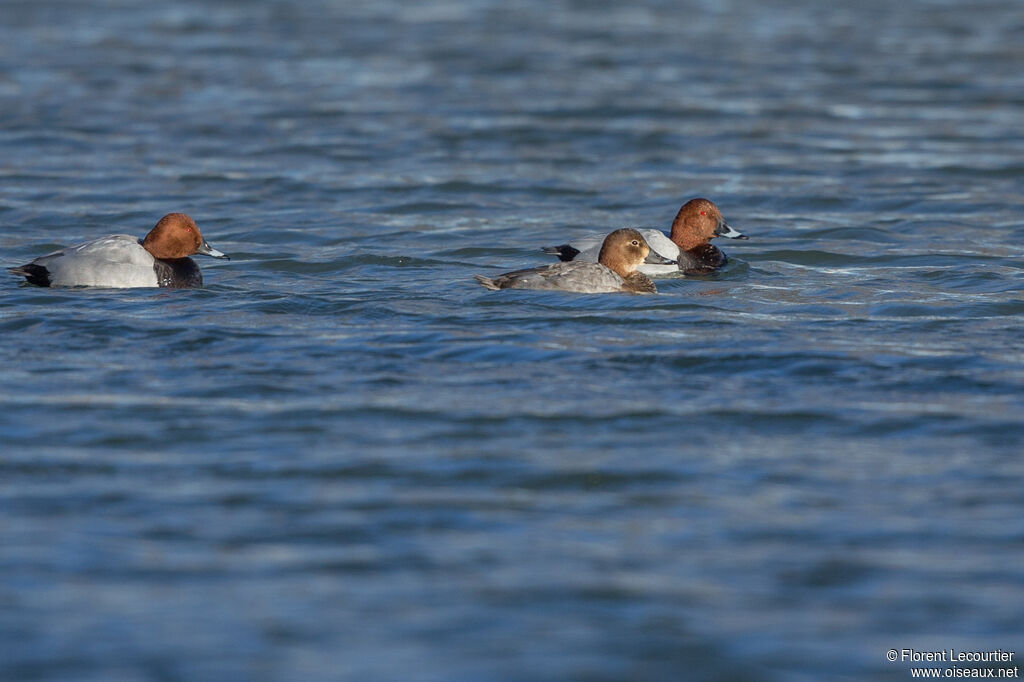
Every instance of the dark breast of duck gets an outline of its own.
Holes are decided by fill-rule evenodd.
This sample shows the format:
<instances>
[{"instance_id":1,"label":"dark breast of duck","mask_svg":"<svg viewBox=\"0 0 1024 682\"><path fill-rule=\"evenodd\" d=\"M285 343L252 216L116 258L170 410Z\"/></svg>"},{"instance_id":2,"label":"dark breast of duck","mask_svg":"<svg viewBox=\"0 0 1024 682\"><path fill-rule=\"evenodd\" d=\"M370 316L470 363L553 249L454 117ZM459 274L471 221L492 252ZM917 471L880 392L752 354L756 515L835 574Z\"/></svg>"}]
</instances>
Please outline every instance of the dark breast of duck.
<instances>
[{"instance_id":1,"label":"dark breast of duck","mask_svg":"<svg viewBox=\"0 0 1024 682\"><path fill-rule=\"evenodd\" d=\"M687 274L696 274L709 273L723 266L727 261L726 255L714 245L707 243L681 252L679 260L681 269Z\"/></svg>"},{"instance_id":2,"label":"dark breast of duck","mask_svg":"<svg viewBox=\"0 0 1024 682\"><path fill-rule=\"evenodd\" d=\"M640 293L657 293L657 289L655 283L646 275L636 270L624 279L623 290Z\"/></svg>"},{"instance_id":3,"label":"dark breast of duck","mask_svg":"<svg viewBox=\"0 0 1024 682\"><path fill-rule=\"evenodd\" d=\"M154 268L159 286L171 288L189 288L202 286L202 277L200 269L190 257L175 259L155 259Z\"/></svg>"}]
</instances>

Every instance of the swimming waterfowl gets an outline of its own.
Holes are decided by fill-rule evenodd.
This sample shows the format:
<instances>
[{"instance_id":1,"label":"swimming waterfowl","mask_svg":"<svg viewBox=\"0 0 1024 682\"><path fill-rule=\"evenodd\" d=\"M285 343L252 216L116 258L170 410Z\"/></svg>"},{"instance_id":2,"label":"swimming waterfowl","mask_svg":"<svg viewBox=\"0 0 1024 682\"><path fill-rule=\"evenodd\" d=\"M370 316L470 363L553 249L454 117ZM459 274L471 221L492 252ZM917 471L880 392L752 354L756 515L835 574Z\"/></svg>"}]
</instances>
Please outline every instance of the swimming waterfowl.
<instances>
[{"instance_id":1,"label":"swimming waterfowl","mask_svg":"<svg viewBox=\"0 0 1024 682\"><path fill-rule=\"evenodd\" d=\"M611 232L602 242L596 262L576 261L557 263L551 265L509 272L493 278L475 275L480 284L492 290L511 288L552 290L585 293L628 292L641 293L656 293L657 289L652 280L637 269L647 258L653 263L667 264L673 262L653 252L640 232L630 227Z\"/></svg>"},{"instance_id":2,"label":"swimming waterfowl","mask_svg":"<svg viewBox=\"0 0 1024 682\"><path fill-rule=\"evenodd\" d=\"M678 264L674 266L662 264L642 264L638 270L648 275L664 275L682 271L686 274L707 274L723 266L727 261L726 255L709 241L717 237L746 240L747 236L729 226L718 207L708 199L695 198L683 205L675 217L669 237L658 229L638 228L654 252ZM600 249L601 239L600 235L589 235L573 242L556 246L544 247L542 251L556 255L563 261L596 261Z\"/></svg>"},{"instance_id":3,"label":"swimming waterfowl","mask_svg":"<svg viewBox=\"0 0 1024 682\"><path fill-rule=\"evenodd\" d=\"M66 287L83 286L121 288L148 287L167 287L178 288L202 286L202 276L199 268L189 256L197 254L226 259L228 256L210 246L191 217L183 213L171 213L164 216L142 240L130 235L112 235L76 245L40 257L25 265L9 269L13 274L24 276L29 283L40 286Z\"/></svg>"}]
</instances>

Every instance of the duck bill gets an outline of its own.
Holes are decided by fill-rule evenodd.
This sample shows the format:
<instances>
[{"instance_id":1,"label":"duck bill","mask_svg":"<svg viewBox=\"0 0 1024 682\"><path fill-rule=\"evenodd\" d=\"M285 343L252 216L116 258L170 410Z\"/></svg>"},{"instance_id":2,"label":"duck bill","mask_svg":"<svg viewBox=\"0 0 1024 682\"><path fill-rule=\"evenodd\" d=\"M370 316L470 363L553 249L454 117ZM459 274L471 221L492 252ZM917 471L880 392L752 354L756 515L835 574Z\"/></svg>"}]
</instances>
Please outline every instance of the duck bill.
<instances>
[{"instance_id":1,"label":"duck bill","mask_svg":"<svg viewBox=\"0 0 1024 682\"><path fill-rule=\"evenodd\" d=\"M732 239L744 240L748 240L749 237L736 230L731 227L723 220L718 225L715 231L715 235Z\"/></svg>"},{"instance_id":2,"label":"duck bill","mask_svg":"<svg viewBox=\"0 0 1024 682\"><path fill-rule=\"evenodd\" d=\"M212 247L205 239L195 253L208 256L215 258L224 259L230 259L229 256Z\"/></svg>"},{"instance_id":3,"label":"duck bill","mask_svg":"<svg viewBox=\"0 0 1024 682\"><path fill-rule=\"evenodd\" d=\"M651 250L643 262L646 264L653 264L674 265L678 264L676 260L672 260L664 257L652 250Z\"/></svg>"}]
</instances>

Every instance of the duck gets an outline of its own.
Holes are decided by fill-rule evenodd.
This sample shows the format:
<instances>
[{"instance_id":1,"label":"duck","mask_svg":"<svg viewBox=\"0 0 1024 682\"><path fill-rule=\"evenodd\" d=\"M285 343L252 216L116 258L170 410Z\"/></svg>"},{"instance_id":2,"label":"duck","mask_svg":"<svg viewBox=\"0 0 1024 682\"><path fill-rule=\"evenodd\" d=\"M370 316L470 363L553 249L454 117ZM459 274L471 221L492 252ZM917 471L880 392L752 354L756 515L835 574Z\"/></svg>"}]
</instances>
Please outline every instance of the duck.
<instances>
[{"instance_id":1,"label":"duck","mask_svg":"<svg viewBox=\"0 0 1024 682\"><path fill-rule=\"evenodd\" d=\"M652 276L667 275L681 271L687 275L709 274L723 266L728 260L725 254L709 241L714 238L721 237L746 241L749 237L729 226L718 207L711 201L705 198L694 198L685 203L677 213L668 236L658 229L637 227L653 251L667 259L674 261L677 265L645 263L639 267L640 272ZM600 235L590 235L573 242L556 246L542 247L545 253L557 255L562 262L573 262L578 260L595 261L599 253Z\"/></svg>"},{"instance_id":2,"label":"duck","mask_svg":"<svg viewBox=\"0 0 1024 682\"><path fill-rule=\"evenodd\" d=\"M596 262L580 260L555 263L550 265L514 271L491 278L475 274L475 279L483 286L492 290L512 288L550 290L583 293L608 293L613 292L656 293L657 289L653 281L637 269L645 260L669 266L673 262L651 250L643 235L637 229L623 228L609 233L602 242Z\"/></svg>"},{"instance_id":3,"label":"duck","mask_svg":"<svg viewBox=\"0 0 1024 682\"><path fill-rule=\"evenodd\" d=\"M212 247L204 238L194 220L186 213L169 213L161 218L143 239L123 234L111 235L65 248L40 257L25 265L8 269L11 273L24 277L29 284L45 287L98 287L121 288L158 287L181 288L201 287L203 282L200 269L189 256L198 254L220 259L230 259L227 255Z\"/></svg>"}]
</instances>

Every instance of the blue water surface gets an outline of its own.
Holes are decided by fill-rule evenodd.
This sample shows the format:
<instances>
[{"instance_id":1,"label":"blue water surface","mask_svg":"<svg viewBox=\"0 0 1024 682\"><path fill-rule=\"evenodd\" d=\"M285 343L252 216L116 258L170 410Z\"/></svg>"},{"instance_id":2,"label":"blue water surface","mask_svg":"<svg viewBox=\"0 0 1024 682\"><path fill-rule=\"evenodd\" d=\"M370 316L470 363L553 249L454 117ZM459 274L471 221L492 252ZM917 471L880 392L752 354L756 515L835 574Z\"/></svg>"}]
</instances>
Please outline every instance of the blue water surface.
<instances>
[{"instance_id":1,"label":"blue water surface","mask_svg":"<svg viewBox=\"0 0 1024 682\"><path fill-rule=\"evenodd\" d=\"M200 259L207 286L198 290L72 290L28 287L9 275L0 289L0 675L11 680L905 680L911 664L886 660L889 648L1022 651L1024 635L1024 323L1024 5L1012 0L821 3L799 0L490 3L478 0L72 2L0 2L0 254L6 268L66 245L116 232L143 235L164 212L187 211L231 262ZM680 204L694 196L709 196L751 241L721 243L731 262L715 276L661 279L656 297L483 290L471 278L549 262L539 247L625 226L668 227Z\"/></svg>"}]
</instances>

